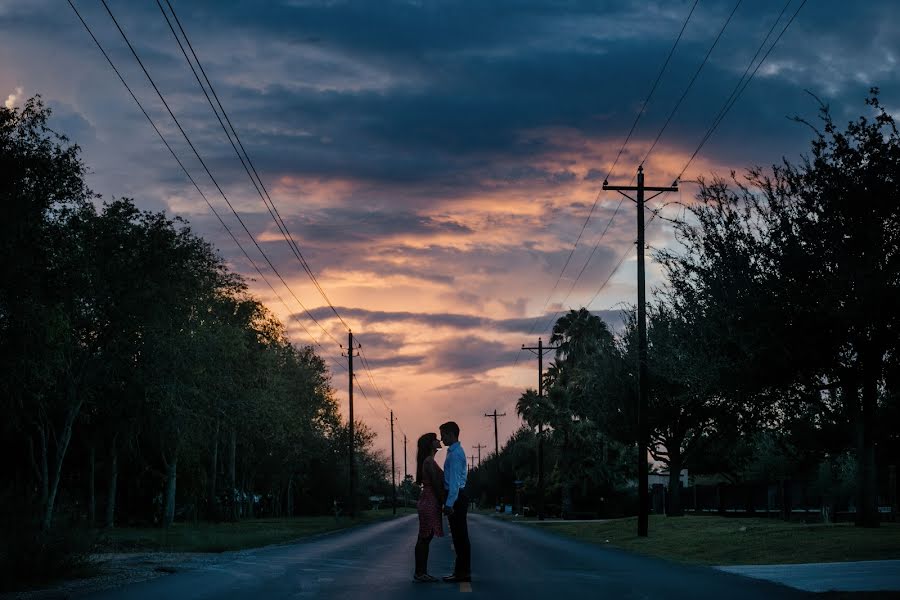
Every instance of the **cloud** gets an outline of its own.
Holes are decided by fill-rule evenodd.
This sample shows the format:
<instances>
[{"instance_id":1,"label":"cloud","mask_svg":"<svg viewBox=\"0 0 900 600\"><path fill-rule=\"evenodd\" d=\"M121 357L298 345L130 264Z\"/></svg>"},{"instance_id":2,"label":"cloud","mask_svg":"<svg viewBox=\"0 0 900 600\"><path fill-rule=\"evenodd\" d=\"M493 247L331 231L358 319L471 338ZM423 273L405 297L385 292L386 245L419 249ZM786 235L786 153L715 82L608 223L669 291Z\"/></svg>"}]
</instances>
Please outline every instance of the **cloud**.
<instances>
[{"instance_id":1,"label":"cloud","mask_svg":"<svg viewBox=\"0 0 900 600\"><path fill-rule=\"evenodd\" d=\"M23 87L16 87L14 93L9 94L3 105L8 109L12 109L17 106L17 102L21 99L23 92Z\"/></svg>"},{"instance_id":2,"label":"cloud","mask_svg":"<svg viewBox=\"0 0 900 600\"><path fill-rule=\"evenodd\" d=\"M175 8L276 206L332 303L362 339L368 363L403 423L429 424L456 417L471 436L488 426L481 412L511 410L518 393L533 380L533 366L514 361L520 344L548 338L556 308L581 307L610 279L592 308L634 299L634 262L630 256L610 275L634 242L633 205L599 189L616 158L610 183L628 183L732 8L733 0L700 2L653 96L623 149L630 127L692 4L688 1L552 0L412 2L206 2L179 3ZM166 113L100 4L79 2L79 9L164 134L225 221L288 304L282 307L181 172L71 12L51 0L33 0L0 6L0 89L7 90L6 107L22 102L24 90L40 92L55 112L51 125L82 147L92 189L106 196L131 196L144 208L188 216L195 231L213 242L234 269L254 278L250 288L286 322L297 343L310 342L293 316L308 327L331 360L342 352L300 309L232 215ZM812 90L832 106L840 118L854 118L870 85L880 85L884 101L894 107L900 94L900 3L877 0L848 7L838 0L808 2L686 173L687 177L798 158L808 147L809 131L783 118L795 114L815 119L818 106L804 90ZM281 236L224 135L154 3L123 3L113 10L193 142L270 261L330 334L342 340L347 335ZM667 184L684 166L777 17L782 4L744 2L645 164L650 184ZM672 230L658 219L647 233L651 245L672 245ZM620 311L596 311L616 332L623 328ZM660 284L659 270L649 263L648 285ZM514 418L500 426L513 431Z\"/></svg>"},{"instance_id":3,"label":"cloud","mask_svg":"<svg viewBox=\"0 0 900 600\"><path fill-rule=\"evenodd\" d=\"M366 327L375 327L388 324L414 323L426 325L432 328L446 328L454 330L468 330L484 332L527 334L535 331L535 324L545 324L552 318L560 316L565 311L557 310L551 311L537 317L528 317L501 319L494 319L482 316L453 313L436 313L401 311L375 311L359 308L337 306L336 310L341 315L359 322ZM623 322L622 312L618 310L590 311L605 321L614 330L620 329ZM317 319L324 320L334 315L328 306L311 309L310 314ZM377 343L378 346L388 347L399 343L399 338L377 333L370 333L378 340L391 339L391 344Z\"/></svg>"}]
</instances>

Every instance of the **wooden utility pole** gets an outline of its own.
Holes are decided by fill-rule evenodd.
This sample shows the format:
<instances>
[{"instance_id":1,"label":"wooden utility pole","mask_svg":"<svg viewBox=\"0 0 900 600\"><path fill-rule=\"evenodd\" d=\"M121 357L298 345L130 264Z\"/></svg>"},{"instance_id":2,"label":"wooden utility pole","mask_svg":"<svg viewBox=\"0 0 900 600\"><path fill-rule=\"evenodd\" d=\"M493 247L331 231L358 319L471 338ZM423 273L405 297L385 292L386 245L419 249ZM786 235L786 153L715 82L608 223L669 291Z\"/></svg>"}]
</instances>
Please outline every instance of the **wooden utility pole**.
<instances>
[{"instance_id":1,"label":"wooden utility pole","mask_svg":"<svg viewBox=\"0 0 900 600\"><path fill-rule=\"evenodd\" d=\"M474 469L474 464L475 458L474 454L469 456L470 460L470 469Z\"/></svg>"},{"instance_id":2,"label":"wooden utility pole","mask_svg":"<svg viewBox=\"0 0 900 600\"><path fill-rule=\"evenodd\" d=\"M638 536L645 538L648 534L649 511L648 452L649 447L647 360L645 272L644 255L645 248L644 233L644 225L645 191L658 192L648 200L662 193L679 191L677 186L659 187L645 186L643 168L640 164L637 175L637 186L611 186L604 180L602 190L617 191L637 204L637 256L638 304L637 308L639 345L638 350L639 369L638 386L639 397L638 418L638 469L639 501ZM637 191L637 199L631 198L624 191Z\"/></svg>"},{"instance_id":3,"label":"wooden utility pole","mask_svg":"<svg viewBox=\"0 0 900 600\"><path fill-rule=\"evenodd\" d=\"M506 416L505 413L498 414L496 408L492 414L485 414L484 417L490 418L494 418L495 448L495 456L497 465L496 469L497 473L497 483L498 505L500 505L501 476L499 451L498 434L498 417Z\"/></svg>"},{"instance_id":4,"label":"wooden utility pole","mask_svg":"<svg viewBox=\"0 0 900 600\"><path fill-rule=\"evenodd\" d=\"M403 437L404 453L404 481L408 477L407 462L407 437L405 433Z\"/></svg>"},{"instance_id":5,"label":"wooden utility pole","mask_svg":"<svg viewBox=\"0 0 900 600\"><path fill-rule=\"evenodd\" d=\"M544 470L543 447L543 423L539 422L538 425L538 516L539 520L544 520ZM528 350L537 355L538 359L538 391L539 401L543 402L543 356L545 352L558 349L558 346L543 346L542 338L539 338L539 342L537 347L530 347L522 346L522 350Z\"/></svg>"},{"instance_id":6,"label":"wooden utility pole","mask_svg":"<svg viewBox=\"0 0 900 600\"><path fill-rule=\"evenodd\" d=\"M483 448L487 448L487 446L479 444L475 446L472 446L473 449L477 449L478 453L478 464L480 467L481 461L481 449Z\"/></svg>"},{"instance_id":7,"label":"wooden utility pole","mask_svg":"<svg viewBox=\"0 0 900 600\"><path fill-rule=\"evenodd\" d=\"M391 449L391 459L392 481L392 498L393 514L396 515L396 499L396 474L394 448L394 415L391 409L390 414Z\"/></svg>"},{"instance_id":8,"label":"wooden utility pole","mask_svg":"<svg viewBox=\"0 0 900 600\"><path fill-rule=\"evenodd\" d=\"M348 513L352 517L356 517L356 494L354 445L355 446L353 395L354 388L353 369L353 363L354 351L358 348L354 346L352 331L348 331L348 348L347 353L349 374L348 379L349 409L349 491Z\"/></svg>"}]
</instances>

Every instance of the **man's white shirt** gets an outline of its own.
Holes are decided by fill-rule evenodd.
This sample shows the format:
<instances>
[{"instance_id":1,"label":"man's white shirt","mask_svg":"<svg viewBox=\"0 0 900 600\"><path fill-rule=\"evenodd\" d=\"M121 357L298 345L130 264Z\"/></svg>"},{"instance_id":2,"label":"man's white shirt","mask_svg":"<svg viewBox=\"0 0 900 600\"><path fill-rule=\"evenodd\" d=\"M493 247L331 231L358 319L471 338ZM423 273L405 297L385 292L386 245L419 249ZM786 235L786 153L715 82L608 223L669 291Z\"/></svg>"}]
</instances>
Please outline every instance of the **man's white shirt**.
<instances>
[{"instance_id":1,"label":"man's white shirt","mask_svg":"<svg viewBox=\"0 0 900 600\"><path fill-rule=\"evenodd\" d=\"M465 452L462 448L460 443L456 442L448 447L447 453L444 464L444 483L448 492L446 502L446 506L452 508L458 497L459 491L465 487L467 475L467 464Z\"/></svg>"}]
</instances>

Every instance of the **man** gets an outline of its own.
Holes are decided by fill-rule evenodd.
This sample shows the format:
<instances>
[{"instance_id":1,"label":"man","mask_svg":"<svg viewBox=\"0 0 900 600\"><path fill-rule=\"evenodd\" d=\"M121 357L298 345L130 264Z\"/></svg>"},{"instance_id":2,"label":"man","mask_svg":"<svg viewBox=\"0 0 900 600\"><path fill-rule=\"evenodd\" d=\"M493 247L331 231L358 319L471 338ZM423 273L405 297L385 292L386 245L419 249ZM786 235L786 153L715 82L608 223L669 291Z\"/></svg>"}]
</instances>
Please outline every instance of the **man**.
<instances>
[{"instance_id":1,"label":"man","mask_svg":"<svg viewBox=\"0 0 900 600\"><path fill-rule=\"evenodd\" d=\"M447 516L456 557L456 561L453 574L443 577L444 582L471 582L471 550L467 527L467 512L469 500L465 492L467 472L467 462L465 452L459 441L459 426L451 421L440 426L441 441L447 449L444 466L444 483L447 493L443 511Z\"/></svg>"}]
</instances>

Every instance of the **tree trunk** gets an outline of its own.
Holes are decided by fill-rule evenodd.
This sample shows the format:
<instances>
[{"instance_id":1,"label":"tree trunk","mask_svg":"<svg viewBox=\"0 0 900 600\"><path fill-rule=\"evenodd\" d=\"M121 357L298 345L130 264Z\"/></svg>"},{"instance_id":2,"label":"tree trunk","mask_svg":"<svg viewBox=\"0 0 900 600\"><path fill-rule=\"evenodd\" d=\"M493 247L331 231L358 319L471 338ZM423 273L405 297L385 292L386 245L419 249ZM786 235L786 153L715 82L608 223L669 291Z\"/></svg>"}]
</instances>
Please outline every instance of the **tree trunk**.
<instances>
[{"instance_id":1,"label":"tree trunk","mask_svg":"<svg viewBox=\"0 0 900 600\"><path fill-rule=\"evenodd\" d=\"M220 421L218 418L216 421L211 458L210 472L209 499L209 518L213 520L218 520L219 516L219 512L217 508L216 485L218 462L218 442L220 427Z\"/></svg>"},{"instance_id":2,"label":"tree trunk","mask_svg":"<svg viewBox=\"0 0 900 600\"><path fill-rule=\"evenodd\" d=\"M571 466L571 462L569 454L569 445L568 430L564 434L562 449L562 456L564 468L562 475L561 506L561 515L563 519L568 518L572 511L573 505L572 501Z\"/></svg>"},{"instance_id":3,"label":"tree trunk","mask_svg":"<svg viewBox=\"0 0 900 600\"><path fill-rule=\"evenodd\" d=\"M246 498L246 513L247 518L251 519L255 518L253 483L254 475L252 474L248 477L244 476L242 489L245 490Z\"/></svg>"},{"instance_id":4,"label":"tree trunk","mask_svg":"<svg viewBox=\"0 0 900 600\"><path fill-rule=\"evenodd\" d=\"M286 504L286 510L285 512L287 517L293 517L294 496L293 491L293 474L291 474L288 479L286 495L287 495Z\"/></svg>"},{"instance_id":5,"label":"tree trunk","mask_svg":"<svg viewBox=\"0 0 900 600\"><path fill-rule=\"evenodd\" d=\"M681 484L680 475L682 459L680 452L669 450L669 480L668 491L669 501L667 504L666 516L683 516L684 512L681 502Z\"/></svg>"},{"instance_id":6,"label":"tree trunk","mask_svg":"<svg viewBox=\"0 0 900 600\"><path fill-rule=\"evenodd\" d=\"M95 483L95 444L91 443L89 450L89 475L88 486L89 490L88 507L88 521L91 528L95 528L96 518L96 506Z\"/></svg>"},{"instance_id":7,"label":"tree trunk","mask_svg":"<svg viewBox=\"0 0 900 600\"><path fill-rule=\"evenodd\" d=\"M880 376L882 359L880 353L868 342L862 354L862 398L857 427L857 502L856 525L863 527L879 527L879 516L877 502L877 487L874 440L878 380Z\"/></svg>"},{"instance_id":8,"label":"tree trunk","mask_svg":"<svg viewBox=\"0 0 900 600\"><path fill-rule=\"evenodd\" d=\"M171 526L174 521L176 492L177 458L177 454L171 461L166 464L166 487L164 500L163 521L163 527L167 528Z\"/></svg>"},{"instance_id":9,"label":"tree trunk","mask_svg":"<svg viewBox=\"0 0 900 600\"><path fill-rule=\"evenodd\" d=\"M115 522L115 512L117 492L118 461L117 444L117 434L113 438L110 451L110 469L105 521L105 527L109 529L113 529Z\"/></svg>"},{"instance_id":10,"label":"tree trunk","mask_svg":"<svg viewBox=\"0 0 900 600\"><path fill-rule=\"evenodd\" d=\"M236 443L237 437L236 428L232 427L230 432L228 478L229 519L234 522L239 521L239 515L236 485Z\"/></svg>"},{"instance_id":11,"label":"tree trunk","mask_svg":"<svg viewBox=\"0 0 900 600\"><path fill-rule=\"evenodd\" d=\"M793 489L790 481L785 479L781 479L780 484L781 508L781 515L783 520L790 521L792 516L793 502L791 491Z\"/></svg>"},{"instance_id":12,"label":"tree trunk","mask_svg":"<svg viewBox=\"0 0 900 600\"><path fill-rule=\"evenodd\" d=\"M70 381L67 386L67 399L69 403L69 410L67 411L61 435L56 440L56 448L48 496L41 525L46 532L51 526L55 500L57 495L62 472L62 467L71 437L74 423L80 410L81 400L77 393L74 382Z\"/></svg>"},{"instance_id":13,"label":"tree trunk","mask_svg":"<svg viewBox=\"0 0 900 600\"><path fill-rule=\"evenodd\" d=\"M40 447L40 456L38 468L38 472L40 487L40 507L43 511L47 504L49 496L49 481L48 432L46 426L42 424L38 428Z\"/></svg>"}]
</instances>

